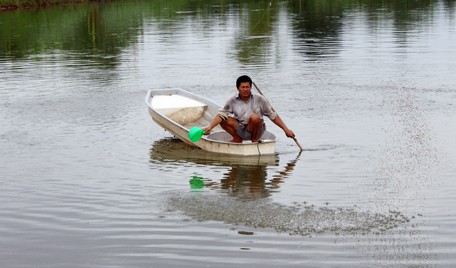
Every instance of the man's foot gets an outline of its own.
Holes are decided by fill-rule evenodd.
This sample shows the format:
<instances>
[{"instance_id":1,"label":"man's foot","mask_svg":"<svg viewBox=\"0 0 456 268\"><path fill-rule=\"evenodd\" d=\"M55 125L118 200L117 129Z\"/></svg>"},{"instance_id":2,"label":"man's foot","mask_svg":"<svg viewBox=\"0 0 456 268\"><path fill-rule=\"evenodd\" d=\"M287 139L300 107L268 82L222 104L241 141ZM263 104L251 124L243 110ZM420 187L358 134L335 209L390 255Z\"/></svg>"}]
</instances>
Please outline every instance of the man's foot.
<instances>
[{"instance_id":1,"label":"man's foot","mask_svg":"<svg viewBox=\"0 0 456 268\"><path fill-rule=\"evenodd\" d=\"M235 138L231 140L228 142L237 143L242 143L242 139L237 139Z\"/></svg>"}]
</instances>

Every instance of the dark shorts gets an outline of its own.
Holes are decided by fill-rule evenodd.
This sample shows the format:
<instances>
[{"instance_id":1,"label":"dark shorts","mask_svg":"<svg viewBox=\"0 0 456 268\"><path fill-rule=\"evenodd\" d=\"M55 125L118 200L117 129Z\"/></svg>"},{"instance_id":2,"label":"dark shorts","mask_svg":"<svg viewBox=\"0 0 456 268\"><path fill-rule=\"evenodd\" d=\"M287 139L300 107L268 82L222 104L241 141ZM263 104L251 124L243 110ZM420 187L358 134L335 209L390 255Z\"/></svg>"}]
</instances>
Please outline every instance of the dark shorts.
<instances>
[{"instance_id":1,"label":"dark shorts","mask_svg":"<svg viewBox=\"0 0 456 268\"><path fill-rule=\"evenodd\" d=\"M247 125L244 126L244 125L239 124L239 121L236 133L242 140L250 140L252 139L252 135L247 129ZM265 124L263 122L262 128L260 131L260 139L264 132L265 132L266 128Z\"/></svg>"}]
</instances>

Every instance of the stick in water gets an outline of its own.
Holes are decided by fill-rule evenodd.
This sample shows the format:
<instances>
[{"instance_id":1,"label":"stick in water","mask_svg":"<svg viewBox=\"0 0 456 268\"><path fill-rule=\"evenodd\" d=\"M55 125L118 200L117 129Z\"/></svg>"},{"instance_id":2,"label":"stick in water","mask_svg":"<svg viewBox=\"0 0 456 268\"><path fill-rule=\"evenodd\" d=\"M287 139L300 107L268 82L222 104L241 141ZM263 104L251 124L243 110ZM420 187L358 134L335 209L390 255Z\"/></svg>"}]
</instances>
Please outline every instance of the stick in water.
<instances>
[{"instance_id":1,"label":"stick in water","mask_svg":"<svg viewBox=\"0 0 456 268\"><path fill-rule=\"evenodd\" d=\"M264 97L271 107L274 112L278 115L278 114L269 101L266 97L261 91L258 86L257 86L255 82L253 82L253 84L257 91ZM300 150L301 151L303 150L301 146L296 138L297 137L292 137L295 142L296 143Z\"/></svg>"}]
</instances>

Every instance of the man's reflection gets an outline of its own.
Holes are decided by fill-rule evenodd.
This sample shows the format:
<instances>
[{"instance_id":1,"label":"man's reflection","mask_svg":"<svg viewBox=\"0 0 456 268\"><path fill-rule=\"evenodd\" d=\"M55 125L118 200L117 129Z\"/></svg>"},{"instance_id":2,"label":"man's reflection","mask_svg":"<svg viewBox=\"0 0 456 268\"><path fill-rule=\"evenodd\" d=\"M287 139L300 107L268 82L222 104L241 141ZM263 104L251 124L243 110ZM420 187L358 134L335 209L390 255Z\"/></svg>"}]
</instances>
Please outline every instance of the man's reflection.
<instances>
[{"instance_id":1,"label":"man's reflection","mask_svg":"<svg viewBox=\"0 0 456 268\"><path fill-rule=\"evenodd\" d=\"M242 199L253 199L264 198L270 195L269 190L265 186L267 177L267 173L266 166L262 165L252 166L237 165L233 165L229 171L224 174L224 177L221 181L221 188L227 190L230 195L236 196Z\"/></svg>"},{"instance_id":2,"label":"man's reflection","mask_svg":"<svg viewBox=\"0 0 456 268\"><path fill-rule=\"evenodd\" d=\"M272 180L268 180L267 167L266 165L257 165L253 166L241 165L233 165L229 171L223 175L225 176L221 181L220 188L227 191L229 195L235 196L243 200L250 200L269 197L272 193L278 189L281 183L283 183L285 178L288 177L294 168L299 156L295 159L289 162L283 169L278 171L273 175Z\"/></svg>"}]
</instances>

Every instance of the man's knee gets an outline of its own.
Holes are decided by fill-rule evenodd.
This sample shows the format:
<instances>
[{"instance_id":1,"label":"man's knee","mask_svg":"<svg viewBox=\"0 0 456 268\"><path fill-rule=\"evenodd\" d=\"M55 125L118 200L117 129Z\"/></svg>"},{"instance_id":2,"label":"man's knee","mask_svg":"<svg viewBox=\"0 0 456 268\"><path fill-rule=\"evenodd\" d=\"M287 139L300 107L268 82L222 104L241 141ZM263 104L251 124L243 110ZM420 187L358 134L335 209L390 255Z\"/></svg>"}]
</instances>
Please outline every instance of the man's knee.
<instances>
[{"instance_id":1,"label":"man's knee","mask_svg":"<svg viewBox=\"0 0 456 268\"><path fill-rule=\"evenodd\" d=\"M227 120L222 121L220 124L224 129L228 127L230 128L237 129L237 123L235 119L231 117L228 117Z\"/></svg>"},{"instance_id":2,"label":"man's knee","mask_svg":"<svg viewBox=\"0 0 456 268\"><path fill-rule=\"evenodd\" d=\"M257 126L262 124L263 123L263 119L258 115L256 114L252 114L249 119L249 124L251 124Z\"/></svg>"}]
</instances>

